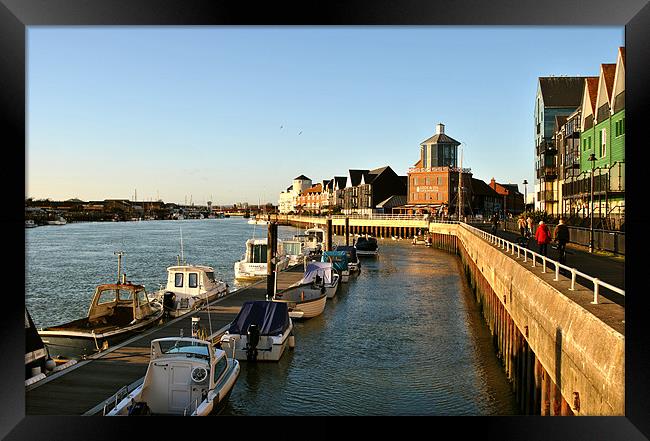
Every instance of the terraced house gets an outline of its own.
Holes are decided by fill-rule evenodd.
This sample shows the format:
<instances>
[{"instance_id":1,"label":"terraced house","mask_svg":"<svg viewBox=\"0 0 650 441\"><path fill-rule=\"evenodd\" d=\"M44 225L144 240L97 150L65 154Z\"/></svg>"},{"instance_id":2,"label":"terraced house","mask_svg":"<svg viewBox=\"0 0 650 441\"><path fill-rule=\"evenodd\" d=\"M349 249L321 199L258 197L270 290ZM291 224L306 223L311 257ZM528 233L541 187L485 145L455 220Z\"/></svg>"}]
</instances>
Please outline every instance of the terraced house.
<instances>
[{"instance_id":1,"label":"terraced house","mask_svg":"<svg viewBox=\"0 0 650 441\"><path fill-rule=\"evenodd\" d=\"M592 211L598 228L618 228L624 223L625 204L625 47L619 47L616 64L601 64L597 82L593 79L587 79L581 106L582 111L580 120L581 128L579 150L579 173L575 176L570 176L565 179L562 186L564 205L569 207L569 213L582 217L589 217ZM593 196L590 188L593 179Z\"/></svg>"},{"instance_id":2,"label":"terraced house","mask_svg":"<svg viewBox=\"0 0 650 441\"><path fill-rule=\"evenodd\" d=\"M560 202L558 158L558 150L554 138L557 117L567 117L575 112L581 104L586 77L553 77L539 77L538 82L534 119L535 125L535 167L537 180L535 186L537 197L537 209L545 211L552 215L560 215Z\"/></svg>"}]
</instances>

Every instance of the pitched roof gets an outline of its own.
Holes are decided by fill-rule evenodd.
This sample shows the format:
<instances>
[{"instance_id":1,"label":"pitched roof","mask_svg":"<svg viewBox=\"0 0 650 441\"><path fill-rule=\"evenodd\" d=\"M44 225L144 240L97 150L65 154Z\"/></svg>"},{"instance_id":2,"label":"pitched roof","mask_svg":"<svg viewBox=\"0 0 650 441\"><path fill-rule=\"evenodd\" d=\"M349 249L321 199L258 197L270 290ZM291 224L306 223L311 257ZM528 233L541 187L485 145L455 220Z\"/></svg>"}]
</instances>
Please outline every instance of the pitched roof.
<instances>
[{"instance_id":1,"label":"pitched roof","mask_svg":"<svg viewBox=\"0 0 650 441\"><path fill-rule=\"evenodd\" d=\"M310 180L310 181L312 180L304 175L301 175L293 179L296 180Z\"/></svg>"},{"instance_id":2,"label":"pitched roof","mask_svg":"<svg viewBox=\"0 0 650 441\"><path fill-rule=\"evenodd\" d=\"M603 75L605 82L606 90L608 98L611 102L611 95L613 91L613 87L614 79L616 68L616 63L601 64Z\"/></svg>"},{"instance_id":3,"label":"pitched roof","mask_svg":"<svg viewBox=\"0 0 650 441\"><path fill-rule=\"evenodd\" d=\"M407 203L407 195L393 195L378 204L377 204L376 208L391 208L404 205Z\"/></svg>"},{"instance_id":4,"label":"pitched roof","mask_svg":"<svg viewBox=\"0 0 650 441\"><path fill-rule=\"evenodd\" d=\"M619 53L621 54L622 62L622 63L625 67L625 47L619 47Z\"/></svg>"},{"instance_id":5,"label":"pitched roof","mask_svg":"<svg viewBox=\"0 0 650 441\"><path fill-rule=\"evenodd\" d=\"M443 133L441 134L436 134L433 136L422 142L420 143L423 144L436 144L449 143L457 145L460 145L460 142L459 142L454 139Z\"/></svg>"},{"instance_id":6,"label":"pitched roof","mask_svg":"<svg viewBox=\"0 0 650 441\"><path fill-rule=\"evenodd\" d=\"M334 180L337 188L340 189L345 188L347 181L347 177L334 177Z\"/></svg>"},{"instance_id":7,"label":"pitched roof","mask_svg":"<svg viewBox=\"0 0 650 441\"><path fill-rule=\"evenodd\" d=\"M587 77L539 77L539 83L544 103L544 107L575 107L579 106L582 99L584 87L584 79Z\"/></svg>"},{"instance_id":8,"label":"pitched roof","mask_svg":"<svg viewBox=\"0 0 650 441\"><path fill-rule=\"evenodd\" d=\"M368 173L369 170L350 169L349 172L350 182L350 186L358 186L360 183L363 176Z\"/></svg>"},{"instance_id":9,"label":"pitched roof","mask_svg":"<svg viewBox=\"0 0 650 441\"><path fill-rule=\"evenodd\" d=\"M587 92L589 96L592 108L595 109L597 96L598 88L599 77L587 77L586 80L587 88Z\"/></svg>"},{"instance_id":10,"label":"pitched roof","mask_svg":"<svg viewBox=\"0 0 650 441\"><path fill-rule=\"evenodd\" d=\"M475 195L498 197L500 196L495 190L482 180L471 177L471 181L472 193Z\"/></svg>"},{"instance_id":11,"label":"pitched roof","mask_svg":"<svg viewBox=\"0 0 650 441\"><path fill-rule=\"evenodd\" d=\"M303 192L303 194L312 193L318 193L322 192L322 184L320 183L318 183L307 189Z\"/></svg>"}]
</instances>

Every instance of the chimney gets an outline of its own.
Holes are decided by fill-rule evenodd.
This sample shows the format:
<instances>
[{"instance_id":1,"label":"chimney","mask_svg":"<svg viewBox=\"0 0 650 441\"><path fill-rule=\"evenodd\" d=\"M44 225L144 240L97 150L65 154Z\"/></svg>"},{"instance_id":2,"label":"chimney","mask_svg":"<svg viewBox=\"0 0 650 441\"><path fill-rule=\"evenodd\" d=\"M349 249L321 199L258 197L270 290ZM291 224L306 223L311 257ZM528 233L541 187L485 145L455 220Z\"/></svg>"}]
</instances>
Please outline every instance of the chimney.
<instances>
[{"instance_id":1,"label":"chimney","mask_svg":"<svg viewBox=\"0 0 650 441\"><path fill-rule=\"evenodd\" d=\"M436 126L436 134L444 134L444 124L440 123L439 122Z\"/></svg>"}]
</instances>

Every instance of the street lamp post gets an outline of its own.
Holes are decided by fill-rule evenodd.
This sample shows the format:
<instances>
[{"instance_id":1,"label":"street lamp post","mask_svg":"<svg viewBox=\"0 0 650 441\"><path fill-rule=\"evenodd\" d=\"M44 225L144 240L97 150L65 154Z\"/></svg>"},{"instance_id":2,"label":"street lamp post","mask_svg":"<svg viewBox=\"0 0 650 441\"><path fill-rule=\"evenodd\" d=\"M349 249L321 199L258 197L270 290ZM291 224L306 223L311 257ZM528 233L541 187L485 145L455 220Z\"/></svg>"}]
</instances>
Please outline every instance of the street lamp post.
<instances>
[{"instance_id":1,"label":"street lamp post","mask_svg":"<svg viewBox=\"0 0 650 441\"><path fill-rule=\"evenodd\" d=\"M524 208L524 212L528 211L527 210L527 185L528 183L526 179L523 182L523 183L525 187L525 191Z\"/></svg>"},{"instance_id":2,"label":"street lamp post","mask_svg":"<svg viewBox=\"0 0 650 441\"><path fill-rule=\"evenodd\" d=\"M594 153L591 153L587 160L592 162L591 173L590 196L590 229L589 242L590 240L589 248L589 252L593 254L594 247L593 220L594 204L593 200L594 192L594 171L596 158Z\"/></svg>"}]
</instances>

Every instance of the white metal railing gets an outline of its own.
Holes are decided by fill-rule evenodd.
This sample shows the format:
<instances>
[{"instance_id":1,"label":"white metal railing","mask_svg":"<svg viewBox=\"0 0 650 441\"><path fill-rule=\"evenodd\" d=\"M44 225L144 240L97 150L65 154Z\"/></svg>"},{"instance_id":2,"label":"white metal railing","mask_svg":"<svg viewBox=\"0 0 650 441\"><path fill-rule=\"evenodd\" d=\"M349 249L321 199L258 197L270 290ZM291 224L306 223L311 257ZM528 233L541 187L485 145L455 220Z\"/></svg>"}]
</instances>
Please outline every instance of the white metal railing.
<instances>
[{"instance_id":1,"label":"white metal railing","mask_svg":"<svg viewBox=\"0 0 650 441\"><path fill-rule=\"evenodd\" d=\"M571 273L571 286L568 290L575 291L576 277L580 276L592 282L593 286L594 300L590 303L598 305L599 289L601 286L625 297L625 291L619 288L579 271L575 268L567 266L547 257L533 251L527 248L511 242L480 229L467 224L461 224L461 226L473 233L481 237L485 240L502 249L507 253L510 252L512 255L517 254L517 258L521 258L523 253L523 262L525 262L532 261L532 267L537 266L537 261L541 260L542 273L546 273L548 264L553 265L555 274L554 281L559 281L559 268L563 268Z\"/></svg>"},{"instance_id":2,"label":"white metal railing","mask_svg":"<svg viewBox=\"0 0 650 441\"><path fill-rule=\"evenodd\" d=\"M431 218L427 218L421 215L413 215L401 214L397 215L393 214L351 214L347 215L332 215L330 219L336 219L338 220L347 218L350 219L373 220L401 220L420 221L434 223L449 223L454 224L459 222L456 220L444 219L432 217ZM320 217L293 215L287 215L285 219L296 220L317 220L319 223L324 222L329 218L324 216ZM282 214L277 218L282 219Z\"/></svg>"}]
</instances>

